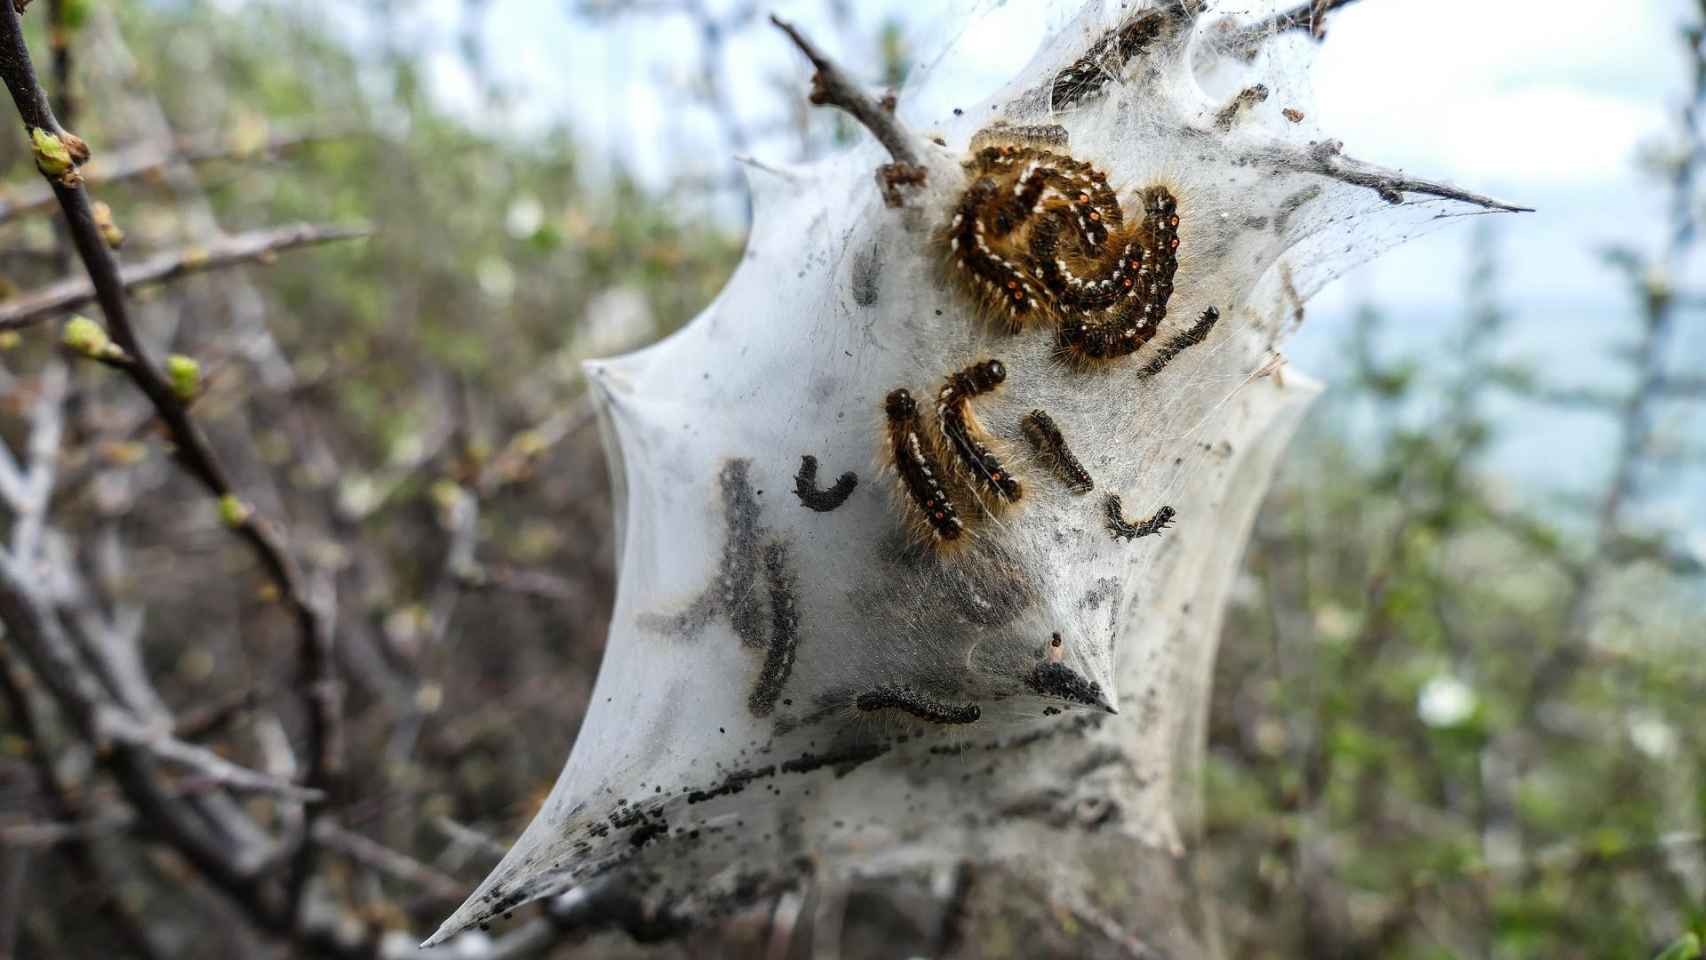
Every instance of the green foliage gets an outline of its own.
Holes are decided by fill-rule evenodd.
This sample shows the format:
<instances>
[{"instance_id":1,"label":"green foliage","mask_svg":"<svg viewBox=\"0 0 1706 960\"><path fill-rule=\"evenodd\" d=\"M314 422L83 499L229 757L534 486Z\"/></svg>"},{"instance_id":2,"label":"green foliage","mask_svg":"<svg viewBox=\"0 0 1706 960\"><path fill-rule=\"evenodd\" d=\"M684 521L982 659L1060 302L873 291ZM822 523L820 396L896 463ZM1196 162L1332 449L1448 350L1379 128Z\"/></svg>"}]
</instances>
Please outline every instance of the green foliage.
<instances>
[{"instance_id":1,"label":"green foliage","mask_svg":"<svg viewBox=\"0 0 1706 960\"><path fill-rule=\"evenodd\" d=\"M1380 313L1362 310L1347 350L1355 372L1323 400L1261 518L1249 558L1252 593L1231 611L1216 680L1206 822L1236 956L1498 957L1503 958L1650 956L1701 915L1700 782L1706 778L1706 745L1697 709L1706 674L1697 641L1706 631L1698 577L1688 566L1620 561L1604 552L1578 514L1511 507L1481 467L1499 434L1486 410L1498 391L1537 391L1544 378L1497 356L1496 254L1482 236L1463 318L1443 352L1382 358ZM1668 543L1665 530L1639 536Z\"/></svg>"},{"instance_id":2,"label":"green foliage","mask_svg":"<svg viewBox=\"0 0 1706 960\"><path fill-rule=\"evenodd\" d=\"M1698 960L1702 955L1701 937L1693 933L1688 933L1675 942L1658 955L1654 960Z\"/></svg>"}]
</instances>

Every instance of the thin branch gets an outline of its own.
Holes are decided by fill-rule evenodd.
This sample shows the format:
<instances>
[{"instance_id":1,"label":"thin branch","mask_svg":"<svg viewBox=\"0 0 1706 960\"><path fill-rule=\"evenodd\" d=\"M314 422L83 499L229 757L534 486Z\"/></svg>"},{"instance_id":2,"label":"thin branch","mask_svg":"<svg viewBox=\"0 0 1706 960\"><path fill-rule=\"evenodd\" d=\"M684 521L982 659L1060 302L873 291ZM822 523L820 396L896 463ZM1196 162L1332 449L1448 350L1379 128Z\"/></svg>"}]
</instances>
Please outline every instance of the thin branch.
<instances>
[{"instance_id":1,"label":"thin branch","mask_svg":"<svg viewBox=\"0 0 1706 960\"><path fill-rule=\"evenodd\" d=\"M28 744L28 753L51 816L68 824L87 825L82 796L63 781L55 762L55 755L44 739L42 724L28 691L30 685L22 665L14 662L9 651L0 652L0 694L6 702L10 721ZM65 838L65 854L93 890L99 891L94 908L111 923L115 931L141 955L149 960L166 955L154 942L150 929L122 898L116 895L115 888L100 856L87 831L78 830Z\"/></svg>"},{"instance_id":2,"label":"thin branch","mask_svg":"<svg viewBox=\"0 0 1706 960\"><path fill-rule=\"evenodd\" d=\"M432 821L433 826L441 832L456 845L473 849L495 860L500 859L508 853L508 846L494 839L491 835L445 816L439 816Z\"/></svg>"},{"instance_id":3,"label":"thin branch","mask_svg":"<svg viewBox=\"0 0 1706 960\"><path fill-rule=\"evenodd\" d=\"M18 498L14 501L13 554L26 560L34 557L39 546L57 470L68 384L68 373L64 363L55 358L43 371L40 378L40 391L35 401L28 444L28 460L22 475Z\"/></svg>"},{"instance_id":4,"label":"thin branch","mask_svg":"<svg viewBox=\"0 0 1706 960\"><path fill-rule=\"evenodd\" d=\"M209 244L182 248L118 269L117 280L124 290L172 281L192 274L217 270L249 262L264 261L277 253L295 248L366 236L372 232L369 227L296 224L253 231L219 239ZM18 330L99 299L96 286L87 279L73 277L0 304L0 330Z\"/></svg>"},{"instance_id":5,"label":"thin branch","mask_svg":"<svg viewBox=\"0 0 1706 960\"><path fill-rule=\"evenodd\" d=\"M1554 406L1607 413L1618 413L1621 407L1622 397L1594 388L1576 387L1572 388L1542 388L1526 394L1518 395L1536 402Z\"/></svg>"},{"instance_id":6,"label":"thin branch","mask_svg":"<svg viewBox=\"0 0 1706 960\"><path fill-rule=\"evenodd\" d=\"M81 661L52 608L31 588L35 580L8 556L0 552L0 619L5 623L7 642L17 644L82 737L92 743L101 743L100 716L113 708L99 682ZM245 898L251 889L251 879L235 861L230 850L218 843L189 808L177 804L154 776L152 754L125 740L113 742L109 762L126 796L153 832L163 837L215 885ZM11 4L0 3L0 17L11 11Z\"/></svg>"},{"instance_id":7,"label":"thin branch","mask_svg":"<svg viewBox=\"0 0 1706 960\"><path fill-rule=\"evenodd\" d=\"M1325 22L1326 14L1351 5L1358 0L1308 0L1292 8L1243 27L1235 36L1233 44L1236 48L1252 50L1264 40L1295 30L1307 30L1317 41L1325 39Z\"/></svg>"},{"instance_id":8,"label":"thin branch","mask_svg":"<svg viewBox=\"0 0 1706 960\"><path fill-rule=\"evenodd\" d=\"M1655 387L1660 395L1674 399L1706 399L1706 376L1666 376Z\"/></svg>"},{"instance_id":9,"label":"thin branch","mask_svg":"<svg viewBox=\"0 0 1706 960\"><path fill-rule=\"evenodd\" d=\"M1278 147L1270 147L1250 156L1252 161L1287 170L1302 170L1372 190L1389 203L1396 205L1405 203L1405 193L1413 193L1471 204L1485 209L1509 212L1534 212L1532 208L1513 205L1485 196L1462 190L1449 184L1406 176L1401 172L1342 155L1342 143L1333 139L1312 144L1307 151Z\"/></svg>"},{"instance_id":10,"label":"thin branch","mask_svg":"<svg viewBox=\"0 0 1706 960\"><path fill-rule=\"evenodd\" d=\"M305 129L279 132L256 144L226 134L205 134L183 138L170 146L146 145L133 147L87 163L81 171L88 185L107 185L152 176L178 164L196 165L225 160L246 160L257 157L270 157L340 136L337 132ZM0 201L0 223L48 210L56 205L56 196L49 187L33 185L18 190L13 197Z\"/></svg>"},{"instance_id":11,"label":"thin branch","mask_svg":"<svg viewBox=\"0 0 1706 960\"><path fill-rule=\"evenodd\" d=\"M593 406L583 394L567 406L559 408L544 420L512 437L503 448L480 472L474 485L476 493L482 497L489 497L524 475L529 464L538 461L546 452L594 421L595 413Z\"/></svg>"},{"instance_id":12,"label":"thin branch","mask_svg":"<svg viewBox=\"0 0 1706 960\"><path fill-rule=\"evenodd\" d=\"M328 848L378 872L417 887L439 900L459 902L470 892L468 886L430 866L357 833L347 830L328 821L321 821L315 828L316 838Z\"/></svg>"},{"instance_id":13,"label":"thin branch","mask_svg":"<svg viewBox=\"0 0 1706 960\"><path fill-rule=\"evenodd\" d=\"M127 807L110 814L73 821L31 821L11 823L0 828L0 846L39 849L48 849L104 834L122 831L134 827L137 819Z\"/></svg>"},{"instance_id":14,"label":"thin branch","mask_svg":"<svg viewBox=\"0 0 1706 960\"><path fill-rule=\"evenodd\" d=\"M324 800L323 790L301 787L233 763L206 748L177 740L164 731L145 727L115 708L100 711L97 720L97 742L108 740L120 742L145 750L157 758L192 770L212 783L236 792L272 794L285 799L307 803Z\"/></svg>"},{"instance_id":15,"label":"thin branch","mask_svg":"<svg viewBox=\"0 0 1706 960\"><path fill-rule=\"evenodd\" d=\"M1563 638L1536 667L1524 701L1530 711L1536 710L1569 682L1588 659L1588 636L1610 567L1615 561L1612 548L1625 538L1626 512L1639 494L1639 476L1651 459L1656 406L1668 396L1670 358L1679 315L1675 299L1648 288L1642 297L1642 336L1629 360L1637 379L1617 413L1618 448L1612 475L1596 510L1593 548L1574 586L1564 625ZM1681 275L1698 242L1695 201L1698 182L1706 173L1706 152L1694 150L1669 175L1670 212L1669 235L1663 251L1653 264L1668 276ZM1706 51L1697 32L1685 33L1694 83L1678 114L1685 143L1699 143L1702 108L1706 108ZM1639 261L1630 260L1630 268L1641 268Z\"/></svg>"},{"instance_id":16,"label":"thin branch","mask_svg":"<svg viewBox=\"0 0 1706 960\"><path fill-rule=\"evenodd\" d=\"M240 717L252 710L267 697L261 690L253 687L246 687L216 698L213 702L187 711L176 718L173 729L174 736L188 742L200 740L223 731Z\"/></svg>"},{"instance_id":17,"label":"thin branch","mask_svg":"<svg viewBox=\"0 0 1706 960\"><path fill-rule=\"evenodd\" d=\"M305 580L278 532L239 500L225 470L168 379L159 370L132 324L125 296L126 282L96 223L89 200L74 169L53 169L61 164L42 165L37 163L60 203L72 241L89 274L95 299L100 305L113 341L136 361L126 372L156 409L174 442L179 462L219 500L231 527L260 563L296 622L298 634L299 693L306 711L308 767L304 786L323 791L340 775L341 714L331 622L327 611L309 597ZM87 148L61 128L35 75L17 9L0 2L0 73L27 129L80 148L70 151L73 163L87 158ZM186 823L176 839L187 856L222 886L237 893L245 892L249 883L222 849L206 849L205 833ZM317 846L305 830L290 869L286 915L293 918L315 861ZM181 819L181 812L159 804L146 806L154 780L145 766L137 764L124 772L140 798L139 812L147 818ZM304 813L312 821L320 810L311 804ZM24 610L15 597L11 609L21 615Z\"/></svg>"},{"instance_id":18,"label":"thin branch","mask_svg":"<svg viewBox=\"0 0 1706 960\"><path fill-rule=\"evenodd\" d=\"M842 110L867 129L888 151L895 162L878 169L878 178L889 206L900 206L899 187L923 184L925 172L916 149L914 135L903 126L895 115L892 95L880 101L874 100L846 75L839 66L811 43L796 27L773 14L770 21L788 36L815 67L809 99L812 104L834 106Z\"/></svg>"}]
</instances>

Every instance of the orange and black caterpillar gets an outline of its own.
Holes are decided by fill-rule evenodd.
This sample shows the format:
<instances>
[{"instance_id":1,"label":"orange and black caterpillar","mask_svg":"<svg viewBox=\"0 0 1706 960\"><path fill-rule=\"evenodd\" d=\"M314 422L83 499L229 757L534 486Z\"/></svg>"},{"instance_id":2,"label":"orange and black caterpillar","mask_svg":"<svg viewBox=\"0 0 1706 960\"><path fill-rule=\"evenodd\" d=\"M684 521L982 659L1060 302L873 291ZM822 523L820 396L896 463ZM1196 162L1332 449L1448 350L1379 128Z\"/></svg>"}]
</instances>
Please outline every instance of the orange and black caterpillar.
<instances>
[{"instance_id":1,"label":"orange and black caterpillar","mask_svg":"<svg viewBox=\"0 0 1706 960\"><path fill-rule=\"evenodd\" d=\"M987 435L970 407L971 399L997 388L1006 378L1005 366L998 360L991 359L975 364L951 375L938 393L936 412L945 454L953 459L964 476L965 485L970 488L976 501L990 509L1018 501L1022 495L1022 486L990 449Z\"/></svg>"},{"instance_id":2,"label":"orange and black caterpillar","mask_svg":"<svg viewBox=\"0 0 1706 960\"><path fill-rule=\"evenodd\" d=\"M1066 154L1067 131L1057 126L1019 127L998 124L974 136L965 168L969 179L940 235L959 286L1004 323L1010 335L1041 327L1052 334L1057 356L1075 368L1114 362L1138 352L1160 332L1173 291L1181 220L1176 199L1165 186L1150 186L1137 196L1138 220L1132 223L1104 172ZM987 360L949 375L937 398L934 444L924 442L917 403L904 388L887 397L887 454L897 472L909 511L919 514L934 546L943 547L961 539L968 524L1021 499L1023 486L993 448L997 445L972 414L970 402L1005 381L1008 372L999 361ZM1053 472L1074 492L1085 493L1095 485L1048 415L1038 409L1021 423L1022 431ZM1179 353L1205 340L1219 314L1211 306L1191 328L1168 339L1139 374L1153 377ZM1114 498L1104 507L1109 529L1116 537L1130 539L1159 532L1173 516L1166 506L1141 524L1125 521ZM1154 30L1146 27L1105 37L1096 47L1125 54L1153 40ZM1069 96L1085 95L1074 76L1062 75Z\"/></svg>"},{"instance_id":3,"label":"orange and black caterpillar","mask_svg":"<svg viewBox=\"0 0 1706 960\"><path fill-rule=\"evenodd\" d=\"M982 146L966 164L971 181L959 199L945 233L950 256L962 286L1016 331L1042 324L1054 328L1061 355L1079 362L1112 360L1132 354L1154 337L1165 317L1177 267L1179 217L1176 199L1164 186L1149 187L1140 197L1142 220L1128 226L1119 199L1100 170L1039 143L1036 135L1013 136L1022 143ZM995 134L1005 134L1016 128L997 128Z\"/></svg>"},{"instance_id":4,"label":"orange and black caterpillar","mask_svg":"<svg viewBox=\"0 0 1706 960\"><path fill-rule=\"evenodd\" d=\"M963 522L942 484L943 474L921 434L917 402L905 388L891 391L885 402L888 451L911 509L921 517L936 543L957 541L964 532Z\"/></svg>"}]
</instances>

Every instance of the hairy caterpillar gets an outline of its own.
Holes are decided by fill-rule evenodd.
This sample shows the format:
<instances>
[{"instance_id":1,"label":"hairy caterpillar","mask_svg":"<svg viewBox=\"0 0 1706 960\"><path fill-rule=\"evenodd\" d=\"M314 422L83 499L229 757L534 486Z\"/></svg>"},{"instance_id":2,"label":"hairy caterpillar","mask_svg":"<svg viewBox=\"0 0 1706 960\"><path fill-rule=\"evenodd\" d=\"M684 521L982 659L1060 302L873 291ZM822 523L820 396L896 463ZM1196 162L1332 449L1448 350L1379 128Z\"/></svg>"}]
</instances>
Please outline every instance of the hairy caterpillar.
<instances>
[{"instance_id":1,"label":"hairy caterpillar","mask_svg":"<svg viewBox=\"0 0 1706 960\"><path fill-rule=\"evenodd\" d=\"M1005 366L999 360L988 360L973 365L951 375L938 393L937 414L945 454L957 463L974 495L979 492L987 493L996 507L1018 501L1022 495L1022 487L989 448L987 435L970 408L970 399L993 390L1006 379Z\"/></svg>"},{"instance_id":2,"label":"hairy caterpillar","mask_svg":"<svg viewBox=\"0 0 1706 960\"><path fill-rule=\"evenodd\" d=\"M1040 459L1051 468L1072 492L1082 494L1094 489L1094 481L1067 444L1054 420L1044 410L1036 409L1031 411L1021 422L1021 430L1038 454Z\"/></svg>"},{"instance_id":3,"label":"hairy caterpillar","mask_svg":"<svg viewBox=\"0 0 1706 960\"><path fill-rule=\"evenodd\" d=\"M1105 174L1088 163L1034 144L1040 138L1028 128L996 127L978 138L1008 137L1022 141L977 148L966 165L971 182L961 196L944 234L960 285L1014 331L1041 324L1054 327L1062 354L1080 362L1116 359L1131 354L1152 339L1165 316L1177 266L1179 216L1176 199L1166 187L1150 186L1139 198L1143 219L1128 227L1122 207Z\"/></svg>"},{"instance_id":4,"label":"hairy caterpillar","mask_svg":"<svg viewBox=\"0 0 1706 960\"><path fill-rule=\"evenodd\" d=\"M964 532L964 525L941 482L942 472L921 437L917 402L908 391L902 388L893 391L886 397L885 408L890 455L910 506L922 519L937 542L958 540Z\"/></svg>"},{"instance_id":5,"label":"hairy caterpillar","mask_svg":"<svg viewBox=\"0 0 1706 960\"><path fill-rule=\"evenodd\" d=\"M1219 319L1220 313L1217 307L1211 306L1204 310L1197 321L1189 329L1173 336L1162 345L1155 355L1138 373L1141 378L1153 377L1160 372L1179 354L1190 347L1202 343L1207 337Z\"/></svg>"},{"instance_id":6,"label":"hairy caterpillar","mask_svg":"<svg viewBox=\"0 0 1706 960\"><path fill-rule=\"evenodd\" d=\"M1138 352L1158 335L1173 292L1181 221L1178 200L1166 186L1153 185L1136 194L1137 220L1132 222L1103 170L1067 154L1067 132L1057 126L1011 126L999 123L975 135L964 168L969 178L940 234L956 285L1012 335L1041 328L1052 334L1056 357L1073 369L1114 362ZM905 389L892 392L886 404L889 453L910 508L922 516L936 546L959 540L967 523L1021 499L1023 487L993 450L994 440L972 414L970 401L1004 383L1008 372L998 360L987 360L950 374L937 394L934 450L924 447L916 403ZM1021 430L1041 457L1074 493L1088 492L1095 484L1046 413L1037 410L1022 421ZM1219 312L1211 306L1191 328L1168 339L1138 375L1154 376L1181 352L1206 338ZM1109 528L1117 538L1132 539L1160 531L1172 517L1169 507L1139 524L1127 523L1114 500L1107 512ZM1148 42L1148 33L1104 37L1105 53ZM977 509L962 517L967 501Z\"/></svg>"}]
</instances>

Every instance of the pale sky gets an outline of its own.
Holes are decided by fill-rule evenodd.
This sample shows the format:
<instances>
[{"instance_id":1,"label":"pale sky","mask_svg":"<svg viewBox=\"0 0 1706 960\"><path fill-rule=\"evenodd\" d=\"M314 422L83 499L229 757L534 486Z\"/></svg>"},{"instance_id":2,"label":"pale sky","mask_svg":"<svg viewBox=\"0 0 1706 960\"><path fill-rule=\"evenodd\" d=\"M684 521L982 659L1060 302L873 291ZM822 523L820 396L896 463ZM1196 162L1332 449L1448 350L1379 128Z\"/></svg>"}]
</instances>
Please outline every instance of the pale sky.
<instances>
[{"instance_id":1,"label":"pale sky","mask_svg":"<svg viewBox=\"0 0 1706 960\"><path fill-rule=\"evenodd\" d=\"M1597 257L1604 246L1621 242L1651 251L1661 235L1663 194L1636 167L1642 148L1663 143L1687 82L1678 28L1692 3L1676 0L1375 0L1366 0L1337 14L1312 70L1319 124L1356 156L1539 208L1499 223L1504 299L1515 313L1510 349L1568 383L1604 382L1603 351L1634 334L1626 291ZM514 97L506 121L524 129L566 123L588 149L592 176L621 165L658 186L684 171L716 175L729 152L710 118L684 104L700 46L686 20L630 15L594 27L570 14L582 0L489 0L479 24L489 57ZM1460 225L1414 241L1332 285L1311 304L1309 321L1288 352L1296 365L1332 380L1354 304L1371 301L1388 311L1394 346L1427 348L1436 329L1459 316L1469 233ZM854 29L838 28L823 0L775 4L851 67L872 69L875 26L891 15L903 22L912 54L927 61L966 20L963 10L980 8L962 52L973 52L991 88L1025 61L1051 20L1032 0L847 0ZM1494 462L1517 488L1562 492L1592 484L1607 464L1611 436L1602 420L1514 404L1500 412L1507 434ZM723 81L736 99L760 105L747 120L754 127L777 117L803 88L804 72L793 50L771 29L752 29L730 38ZM473 110L477 104L454 44L466 0L426 0L422 18L393 26L436 39L430 74L445 99ZM1660 501L1665 520L1706 531L1706 493ZM797 143L782 137L757 140L747 149L761 158L794 160ZM1676 355L1706 368L1706 324L1697 324ZM1706 289L1706 259L1696 258L1678 279ZM1681 439L1706 449L1706 428L1678 423ZM1219 12L1256 6L1260 0L1219 0ZM729 0L705 0L712 9L734 6Z\"/></svg>"}]
</instances>

